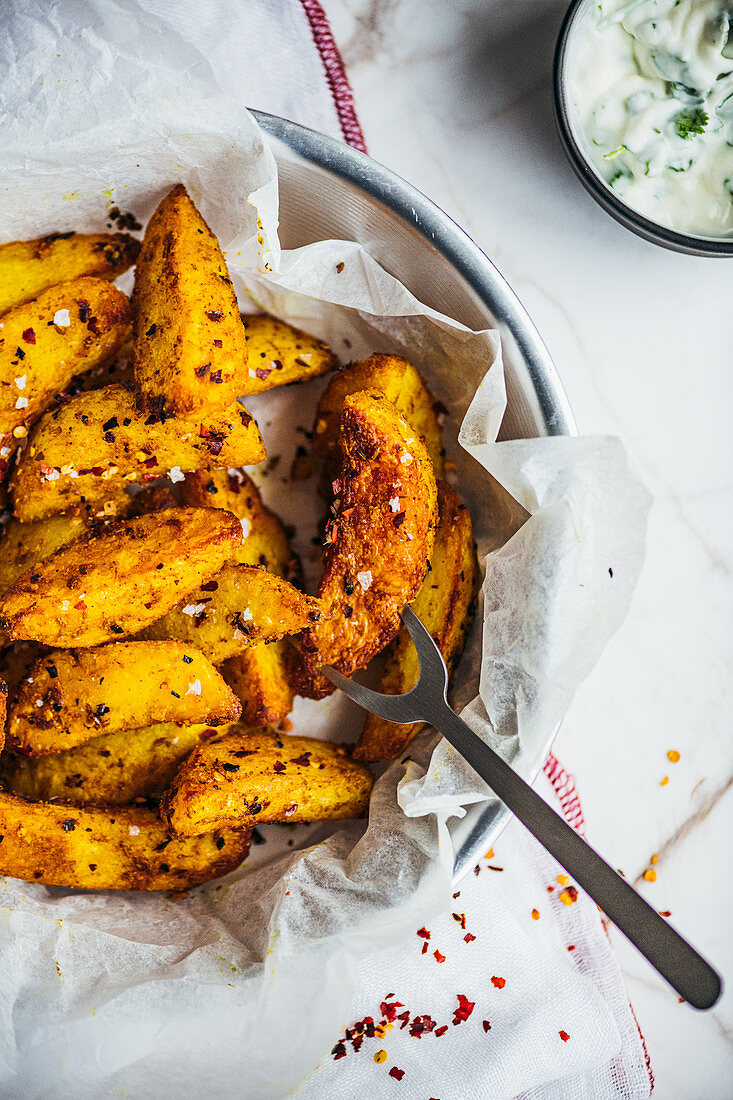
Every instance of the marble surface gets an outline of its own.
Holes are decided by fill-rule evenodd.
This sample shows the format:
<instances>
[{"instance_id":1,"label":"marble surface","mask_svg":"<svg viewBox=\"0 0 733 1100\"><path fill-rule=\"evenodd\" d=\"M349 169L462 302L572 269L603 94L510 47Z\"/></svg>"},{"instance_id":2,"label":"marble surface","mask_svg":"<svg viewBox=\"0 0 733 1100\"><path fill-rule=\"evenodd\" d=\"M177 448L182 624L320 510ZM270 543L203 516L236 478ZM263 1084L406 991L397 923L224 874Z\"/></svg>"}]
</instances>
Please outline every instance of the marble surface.
<instances>
[{"instance_id":1,"label":"marble surface","mask_svg":"<svg viewBox=\"0 0 733 1100\"><path fill-rule=\"evenodd\" d=\"M633 881L726 974L733 976L733 946L729 932L733 900L726 840L733 826L733 746L731 726L733 511L731 498L733 390L728 317L733 289L733 262L684 257L643 242L611 220L580 187L564 159L552 118L550 74L553 47L565 3L552 0L326 0L325 6L344 56L370 153L428 194L466 229L501 269L530 312L555 359L582 433L615 433L624 440L654 498L646 566L627 621L578 695L556 742L556 753L576 778L592 842ZM659 1098L726 1098L733 1094L733 996L729 991L712 1013L697 1014L673 995L620 936L615 937L629 992L650 1052ZM642 881L652 854L657 854L655 882ZM682 754L678 764L667 759L670 748Z\"/></svg>"}]
</instances>

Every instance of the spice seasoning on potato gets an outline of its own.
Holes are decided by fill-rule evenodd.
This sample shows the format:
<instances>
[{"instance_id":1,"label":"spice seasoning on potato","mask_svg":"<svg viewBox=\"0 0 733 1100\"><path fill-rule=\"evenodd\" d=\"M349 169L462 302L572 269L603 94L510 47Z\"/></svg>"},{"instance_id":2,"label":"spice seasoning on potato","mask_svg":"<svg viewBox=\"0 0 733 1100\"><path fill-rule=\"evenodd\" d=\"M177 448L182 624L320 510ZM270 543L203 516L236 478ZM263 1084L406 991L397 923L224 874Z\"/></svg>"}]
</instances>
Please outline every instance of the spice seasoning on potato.
<instances>
[{"instance_id":1,"label":"spice seasoning on potato","mask_svg":"<svg viewBox=\"0 0 733 1100\"><path fill-rule=\"evenodd\" d=\"M252 727L275 725L289 714L293 707L295 693L290 674L293 653L291 644L286 638L269 644L262 644L246 649L222 663L219 669L224 679L242 704L241 724Z\"/></svg>"},{"instance_id":2,"label":"spice seasoning on potato","mask_svg":"<svg viewBox=\"0 0 733 1100\"><path fill-rule=\"evenodd\" d=\"M237 727L161 723L139 729L104 735L57 754L39 757L19 757L6 752L0 759L0 778L12 792L36 801L60 799L80 804L129 804L159 800L189 753L200 744Z\"/></svg>"},{"instance_id":3,"label":"spice seasoning on potato","mask_svg":"<svg viewBox=\"0 0 733 1100\"><path fill-rule=\"evenodd\" d=\"M448 482L438 481L439 521L429 571L412 607L438 645L450 672L459 658L471 620L480 574L469 511ZM370 761L398 758L425 723L396 724L368 713L362 733L353 755L355 759ZM419 669L417 650L404 626L388 651L377 690L385 694L400 694L410 691L417 682Z\"/></svg>"},{"instance_id":4,"label":"spice seasoning on potato","mask_svg":"<svg viewBox=\"0 0 733 1100\"><path fill-rule=\"evenodd\" d=\"M110 280L118 277L136 261L140 246L138 241L124 233L106 234L87 234L66 232L50 234L33 240L10 242L0 246L0 314L34 298L60 283L87 276Z\"/></svg>"},{"instance_id":5,"label":"spice seasoning on potato","mask_svg":"<svg viewBox=\"0 0 733 1100\"><path fill-rule=\"evenodd\" d=\"M165 614L181 597L218 572L241 537L241 526L231 514L213 509L174 508L111 524L102 534L87 534L21 575L0 601L0 630L5 630L12 639L34 640L61 648L92 646L134 634Z\"/></svg>"},{"instance_id":6,"label":"spice seasoning on potato","mask_svg":"<svg viewBox=\"0 0 733 1100\"><path fill-rule=\"evenodd\" d=\"M196 646L216 665L246 648L273 641L289 634L297 633L320 618L323 605L317 599L304 595L287 582L261 568L226 564L212 579L193 590L173 609L146 629L144 637L156 639L174 638Z\"/></svg>"},{"instance_id":7,"label":"spice seasoning on potato","mask_svg":"<svg viewBox=\"0 0 733 1100\"><path fill-rule=\"evenodd\" d=\"M345 398L351 394L366 391L382 393L395 407L410 426L424 441L433 464L436 477L443 475L443 453L438 405L418 371L407 359L397 356L375 353L367 359L347 366L334 373L318 402L311 445L314 451L325 463L327 476L331 479L338 476L341 463L341 454L339 444L341 415Z\"/></svg>"},{"instance_id":8,"label":"spice seasoning on potato","mask_svg":"<svg viewBox=\"0 0 733 1100\"><path fill-rule=\"evenodd\" d=\"M244 391L248 353L246 338L235 295L218 241L181 184L177 186L163 199L148 224L137 265L133 298L134 369L136 382L144 407L159 414L165 412L187 415L223 416Z\"/></svg>"},{"instance_id":9,"label":"spice seasoning on potato","mask_svg":"<svg viewBox=\"0 0 733 1100\"><path fill-rule=\"evenodd\" d=\"M250 834L246 829L208 834L194 838L172 838L154 811L143 807L109 807L26 801L20 796L0 791L0 874L43 884L92 889L148 890L177 890L191 887L228 873L241 863L248 853Z\"/></svg>"},{"instance_id":10,"label":"spice seasoning on potato","mask_svg":"<svg viewBox=\"0 0 733 1100\"><path fill-rule=\"evenodd\" d=\"M5 476L19 439L26 437L28 429L80 371L94 367L113 356L122 345L129 330L130 310L126 296L108 282L95 278L80 278L48 289L31 301L5 314L0 325L0 481Z\"/></svg>"},{"instance_id":11,"label":"spice seasoning on potato","mask_svg":"<svg viewBox=\"0 0 733 1100\"><path fill-rule=\"evenodd\" d=\"M307 381L331 370L337 365L336 359L328 345L302 331L266 313L243 316L248 349L248 365L240 396L259 393L281 385Z\"/></svg>"},{"instance_id":12,"label":"spice seasoning on potato","mask_svg":"<svg viewBox=\"0 0 733 1100\"><path fill-rule=\"evenodd\" d=\"M265 732L245 730L214 739L200 746L185 761L162 802L161 811L175 835L193 836L217 828L281 821L296 822L359 818L367 811L373 778L368 768L351 760L346 748L310 738L284 735L280 737Z\"/></svg>"},{"instance_id":13,"label":"spice seasoning on potato","mask_svg":"<svg viewBox=\"0 0 733 1100\"><path fill-rule=\"evenodd\" d=\"M400 630L400 610L415 598L428 570L437 519L437 490L431 460L423 443L391 403L378 393L356 393L345 398L341 424L344 469L333 486L336 499L333 518L327 528L323 576L318 595L330 615L304 633L301 640L305 677L301 691L317 698L333 690L329 683L322 687L317 668L329 663L347 676L368 663Z\"/></svg>"},{"instance_id":14,"label":"spice seasoning on potato","mask_svg":"<svg viewBox=\"0 0 733 1100\"><path fill-rule=\"evenodd\" d=\"M57 753L109 732L134 729L162 722L206 723L214 727L238 719L242 705L214 667L197 649L177 642L138 641L113 643L86 650L53 650L35 663L21 683L8 715L7 748L14 753L33 756Z\"/></svg>"},{"instance_id":15,"label":"spice seasoning on potato","mask_svg":"<svg viewBox=\"0 0 733 1100\"><path fill-rule=\"evenodd\" d=\"M191 469L206 470L259 463L266 455L257 425L241 405L235 405L221 422L212 423L199 419L164 419L138 412L134 395L119 384L99 390L78 394L54 412L45 413L32 430L27 447L11 480L15 514L23 523L62 511L83 502L93 505L110 497L126 486L173 475L178 478Z\"/></svg>"}]
</instances>

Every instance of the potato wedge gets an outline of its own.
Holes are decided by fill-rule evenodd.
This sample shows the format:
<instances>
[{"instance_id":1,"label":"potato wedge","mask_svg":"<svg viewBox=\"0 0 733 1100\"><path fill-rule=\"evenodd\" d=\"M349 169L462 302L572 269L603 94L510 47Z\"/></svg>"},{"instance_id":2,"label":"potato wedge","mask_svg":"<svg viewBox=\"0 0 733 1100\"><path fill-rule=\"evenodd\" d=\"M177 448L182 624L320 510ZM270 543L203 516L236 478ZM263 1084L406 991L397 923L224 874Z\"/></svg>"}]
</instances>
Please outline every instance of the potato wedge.
<instances>
[{"instance_id":1,"label":"potato wedge","mask_svg":"<svg viewBox=\"0 0 733 1100\"><path fill-rule=\"evenodd\" d=\"M165 721L218 726L239 719L242 704L208 660L195 648L173 641L120 642L85 650L53 650L35 663L22 683L8 715L6 746L12 753L33 756L46 755L70 749L102 734L136 729Z\"/></svg>"},{"instance_id":2,"label":"potato wedge","mask_svg":"<svg viewBox=\"0 0 733 1100\"><path fill-rule=\"evenodd\" d=\"M469 511L448 482L438 481L439 521L431 562L431 568L412 606L438 645L450 672L459 658L471 620L480 574ZM368 713L360 739L353 753L355 759L370 761L398 758L425 723L395 724ZM417 682L419 670L417 652L406 629L402 628L391 647L377 689L384 694L400 694L411 690Z\"/></svg>"},{"instance_id":3,"label":"potato wedge","mask_svg":"<svg viewBox=\"0 0 733 1100\"><path fill-rule=\"evenodd\" d=\"M248 348L248 366L240 396L259 393L281 385L307 381L337 367L337 360L328 345L302 331L266 313L243 316Z\"/></svg>"},{"instance_id":4,"label":"potato wedge","mask_svg":"<svg viewBox=\"0 0 733 1100\"><path fill-rule=\"evenodd\" d=\"M357 393L345 397L342 415L343 470L335 486L338 492L335 516L329 525L319 597L329 614L304 633L300 642L306 673L315 674L321 664L331 664L347 676L368 663L399 631L401 608L415 598L425 577L432 552L437 521L437 489L431 461L424 444L390 402L380 393ZM315 695L327 694L333 688L320 688L313 674Z\"/></svg>"},{"instance_id":5,"label":"potato wedge","mask_svg":"<svg viewBox=\"0 0 733 1100\"><path fill-rule=\"evenodd\" d=\"M258 730L243 730L212 739L199 747L186 759L161 803L161 813L175 835L192 836L231 825L240 827L279 821L298 822L358 818L366 812L373 782L372 774L365 766L351 761L346 748L311 738L285 735L280 737Z\"/></svg>"},{"instance_id":6,"label":"potato wedge","mask_svg":"<svg viewBox=\"0 0 733 1100\"><path fill-rule=\"evenodd\" d=\"M73 395L91 390L101 389L112 384L123 384L129 389L134 389L133 352L131 329L128 337L115 356L110 360L95 368L75 376L68 388L68 392Z\"/></svg>"},{"instance_id":7,"label":"potato wedge","mask_svg":"<svg viewBox=\"0 0 733 1100\"><path fill-rule=\"evenodd\" d=\"M220 245L181 184L177 186L163 199L148 224L137 266L132 302L135 380L146 407L157 414L166 412L190 416L203 415L223 418L244 389L248 354L245 331Z\"/></svg>"},{"instance_id":8,"label":"potato wedge","mask_svg":"<svg viewBox=\"0 0 733 1100\"><path fill-rule=\"evenodd\" d=\"M185 889L225 874L239 865L248 853L250 834L246 829L187 839L172 838L154 811L143 807L104 807L28 801L20 796L0 791L0 874L48 885L93 889L148 890L176 890Z\"/></svg>"},{"instance_id":9,"label":"potato wedge","mask_svg":"<svg viewBox=\"0 0 733 1100\"><path fill-rule=\"evenodd\" d=\"M175 508L110 524L102 534L87 534L23 574L0 600L0 627L13 640L33 640L60 648L93 646L137 632L173 608L181 597L218 572L241 537L241 526L231 514L213 509Z\"/></svg>"},{"instance_id":10,"label":"potato wedge","mask_svg":"<svg viewBox=\"0 0 733 1100\"><path fill-rule=\"evenodd\" d=\"M125 486L195 469L210 469L259 463L266 455L256 423L240 405L233 407L227 421L211 426L196 420L167 419L163 422L137 411L134 395L121 386L110 386L105 389L79 394L59 409L42 417L31 433L29 444L11 480L15 515L23 522L41 518L83 502L95 505L113 497Z\"/></svg>"},{"instance_id":11,"label":"potato wedge","mask_svg":"<svg viewBox=\"0 0 733 1100\"><path fill-rule=\"evenodd\" d=\"M118 805L157 801L171 783L181 764L193 749L203 742L237 727L218 727L162 723L140 729L104 735L55 755L31 758L12 755L7 752L0 758L0 778L12 792L36 801L63 800L77 804L101 804Z\"/></svg>"},{"instance_id":12,"label":"potato wedge","mask_svg":"<svg viewBox=\"0 0 733 1100\"><path fill-rule=\"evenodd\" d=\"M4 680L0 679L0 751L2 751L5 738L5 730L8 692L8 687Z\"/></svg>"},{"instance_id":13,"label":"potato wedge","mask_svg":"<svg viewBox=\"0 0 733 1100\"><path fill-rule=\"evenodd\" d=\"M443 477L443 448L436 402L416 368L406 358L378 353L363 361L352 364L336 372L331 378L318 403L314 425L312 444L313 451L324 461L329 480L338 476L341 460L339 444L341 415L345 397L361 391L381 392L391 402L407 422L414 433L418 433L425 443L437 477Z\"/></svg>"},{"instance_id":14,"label":"potato wedge","mask_svg":"<svg viewBox=\"0 0 733 1100\"><path fill-rule=\"evenodd\" d=\"M0 314L28 301L61 282L88 276L111 280L116 278L135 262L140 246L137 240L123 233L107 234L83 234L69 232L55 233L34 240L11 242L0 245Z\"/></svg>"},{"instance_id":15,"label":"potato wedge","mask_svg":"<svg viewBox=\"0 0 733 1100\"><path fill-rule=\"evenodd\" d=\"M0 481L4 477L19 439L26 436L28 427L35 422L57 394L64 390L79 372L96 366L113 356L125 341L130 319L130 308L126 296L108 282L95 278L81 278L51 288L33 300L12 310L4 316L0 328Z\"/></svg>"},{"instance_id":16,"label":"potato wedge","mask_svg":"<svg viewBox=\"0 0 733 1100\"><path fill-rule=\"evenodd\" d=\"M0 652L0 677L7 684L7 701L9 707L15 698L21 682L26 676L32 665L46 652L47 648L31 642L15 642Z\"/></svg>"},{"instance_id":17,"label":"potato wedge","mask_svg":"<svg viewBox=\"0 0 733 1100\"><path fill-rule=\"evenodd\" d=\"M317 599L304 595L287 582L261 568L226 564L212 580L189 592L183 601L144 631L147 639L178 639L198 648L216 665L244 649L299 632L320 618L322 606Z\"/></svg>"},{"instance_id":18,"label":"potato wedge","mask_svg":"<svg viewBox=\"0 0 733 1100\"><path fill-rule=\"evenodd\" d=\"M218 668L224 679L242 704L241 725L252 727L275 725L288 715L293 707L295 693L290 674L292 648L288 641L284 639L270 644L258 645L243 651L223 662Z\"/></svg>"}]
</instances>

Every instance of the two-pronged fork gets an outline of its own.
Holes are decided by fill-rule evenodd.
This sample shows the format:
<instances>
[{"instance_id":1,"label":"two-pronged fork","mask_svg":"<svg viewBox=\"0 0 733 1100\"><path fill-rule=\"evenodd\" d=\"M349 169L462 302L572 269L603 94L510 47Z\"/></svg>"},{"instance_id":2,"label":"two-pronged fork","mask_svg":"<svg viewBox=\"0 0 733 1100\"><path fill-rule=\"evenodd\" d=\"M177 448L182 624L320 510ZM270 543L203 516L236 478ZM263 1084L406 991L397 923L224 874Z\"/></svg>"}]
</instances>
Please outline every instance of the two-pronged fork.
<instances>
[{"instance_id":1,"label":"two-pronged fork","mask_svg":"<svg viewBox=\"0 0 733 1100\"><path fill-rule=\"evenodd\" d=\"M448 673L442 657L429 632L410 608L405 608L401 616L418 651L419 677L417 685L407 694L389 696L373 691L329 668L323 670L335 685L366 710L395 723L427 722L439 730L534 836L550 852L686 1002L701 1010L711 1008L719 998L722 983L716 971L615 871L522 780L511 767L457 716L447 702Z\"/></svg>"}]
</instances>

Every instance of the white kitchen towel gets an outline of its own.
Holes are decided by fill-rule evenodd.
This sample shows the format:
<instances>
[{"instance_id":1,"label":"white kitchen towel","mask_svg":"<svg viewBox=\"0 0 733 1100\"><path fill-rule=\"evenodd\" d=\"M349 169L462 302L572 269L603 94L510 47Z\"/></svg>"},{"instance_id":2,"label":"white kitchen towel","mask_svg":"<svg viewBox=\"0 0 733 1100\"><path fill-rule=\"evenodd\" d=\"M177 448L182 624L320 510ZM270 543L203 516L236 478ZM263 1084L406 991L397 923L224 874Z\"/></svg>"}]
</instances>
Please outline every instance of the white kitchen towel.
<instances>
[{"instance_id":1,"label":"white kitchen towel","mask_svg":"<svg viewBox=\"0 0 733 1100\"><path fill-rule=\"evenodd\" d=\"M376 1033L359 1043L355 1033L331 1054L303 1085L300 1095L307 1098L363 1096L367 1091L410 1098L529 1097L536 1100L647 1096L651 1085L643 1046L595 905L556 878L561 871L516 824L499 839L494 857L483 860L447 903L443 917L402 945L364 959L350 1025L371 1015ZM139 0L141 5L169 23L204 56L224 91L244 105L280 114L360 146L362 138L342 64L321 7L312 0L249 0L233 5L217 0ZM212 1080L212 1096L251 1096L246 1081ZM565 789L565 808L580 822L571 789ZM53 1067L49 1065L47 1096L54 1099ZM562 786L563 777L551 761L548 769ZM374 1061L375 1052L385 1050L386 1060ZM308 1010L303 1005L303 1026L308 1027ZM115 33L126 33L121 22Z\"/></svg>"}]
</instances>

